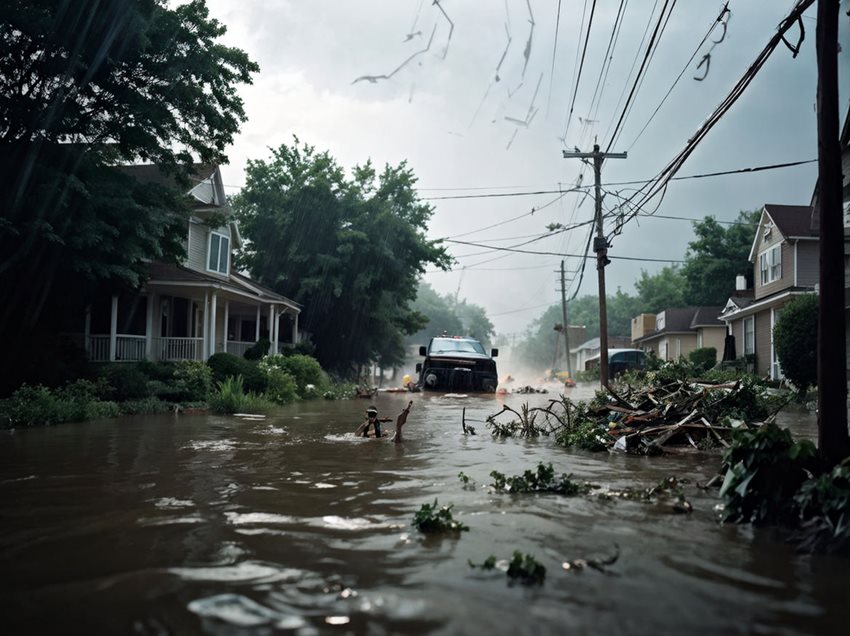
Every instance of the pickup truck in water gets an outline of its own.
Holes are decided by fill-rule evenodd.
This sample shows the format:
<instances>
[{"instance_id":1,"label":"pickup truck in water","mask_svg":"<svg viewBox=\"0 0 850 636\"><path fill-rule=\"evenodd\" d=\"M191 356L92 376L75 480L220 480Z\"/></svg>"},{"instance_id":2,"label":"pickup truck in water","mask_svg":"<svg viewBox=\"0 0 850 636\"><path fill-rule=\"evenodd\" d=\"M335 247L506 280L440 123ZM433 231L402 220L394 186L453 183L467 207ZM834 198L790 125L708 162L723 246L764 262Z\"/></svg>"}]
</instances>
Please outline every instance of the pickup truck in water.
<instances>
[{"instance_id":1,"label":"pickup truck in water","mask_svg":"<svg viewBox=\"0 0 850 636\"><path fill-rule=\"evenodd\" d=\"M498 356L498 349L492 349L489 355L477 339L455 336L433 337L428 346L421 346L419 352L426 359L415 366L420 375L418 385L423 390L454 392L495 392L498 384L496 362L492 359Z\"/></svg>"}]
</instances>

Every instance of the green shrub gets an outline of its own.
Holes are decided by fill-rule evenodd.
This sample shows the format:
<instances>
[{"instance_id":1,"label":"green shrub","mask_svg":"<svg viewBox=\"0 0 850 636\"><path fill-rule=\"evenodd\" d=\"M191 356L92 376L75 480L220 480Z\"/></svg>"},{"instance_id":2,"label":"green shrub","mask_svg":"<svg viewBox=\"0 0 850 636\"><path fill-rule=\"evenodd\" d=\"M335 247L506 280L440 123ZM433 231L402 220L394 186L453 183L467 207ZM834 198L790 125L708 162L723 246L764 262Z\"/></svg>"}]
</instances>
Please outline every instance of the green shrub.
<instances>
[{"instance_id":1,"label":"green shrub","mask_svg":"<svg viewBox=\"0 0 850 636\"><path fill-rule=\"evenodd\" d=\"M143 360L136 363L138 370L147 376L150 380L154 380L162 382L171 382L175 368L175 363L164 361L153 361Z\"/></svg>"},{"instance_id":2,"label":"green shrub","mask_svg":"<svg viewBox=\"0 0 850 636\"><path fill-rule=\"evenodd\" d=\"M355 383L347 382L329 382L329 383L322 393L322 397L329 400L340 399L349 399L354 397L357 393L357 386Z\"/></svg>"},{"instance_id":3,"label":"green shrub","mask_svg":"<svg viewBox=\"0 0 850 636\"><path fill-rule=\"evenodd\" d=\"M211 393L209 400L210 407L214 412L228 414L240 412L251 413L260 413L269 411L273 408L273 404L261 396L245 392L244 380L240 374L226 379L218 385L218 390Z\"/></svg>"},{"instance_id":4,"label":"green shrub","mask_svg":"<svg viewBox=\"0 0 850 636\"><path fill-rule=\"evenodd\" d=\"M454 519L451 511L452 505L439 507L436 498L433 504L423 504L420 509L415 514L412 525L424 534L447 533L458 533L464 531L468 531L469 527Z\"/></svg>"},{"instance_id":5,"label":"green shrub","mask_svg":"<svg viewBox=\"0 0 850 636\"><path fill-rule=\"evenodd\" d=\"M40 385L32 386L24 384L13 393L9 399L5 401L6 410L4 420L8 420L8 424L12 427L39 425L48 425L64 421L61 405L49 389Z\"/></svg>"},{"instance_id":6,"label":"green shrub","mask_svg":"<svg viewBox=\"0 0 850 636\"><path fill-rule=\"evenodd\" d=\"M817 328L818 298L815 294L807 294L793 299L783 308L773 330L773 339L776 353L785 376L796 387L800 400L804 399L808 388L817 385L817 346L818 332Z\"/></svg>"},{"instance_id":7,"label":"green shrub","mask_svg":"<svg viewBox=\"0 0 850 636\"><path fill-rule=\"evenodd\" d=\"M801 540L801 548L807 551L823 551L850 552L850 466L838 465L830 472L822 475L816 479L811 479L803 484L794 499L799 510L800 518L804 523L802 532L797 538Z\"/></svg>"},{"instance_id":8,"label":"green shrub","mask_svg":"<svg viewBox=\"0 0 850 636\"><path fill-rule=\"evenodd\" d=\"M245 390L260 393L264 392L267 387L266 375L259 367L257 362L248 360L226 353L216 353L210 357L207 363L212 371L212 380L217 384L240 375L242 376Z\"/></svg>"},{"instance_id":9,"label":"green shrub","mask_svg":"<svg viewBox=\"0 0 850 636\"><path fill-rule=\"evenodd\" d=\"M807 478L807 471L813 466L816 450L812 442L806 441L795 443L789 431L770 423L753 430L736 431L733 438L733 444L724 456L722 470L726 473L720 492L723 503L722 519L726 521L756 523L789 523L796 520L797 514L792 498Z\"/></svg>"},{"instance_id":10,"label":"green shrub","mask_svg":"<svg viewBox=\"0 0 850 636\"><path fill-rule=\"evenodd\" d=\"M181 394L181 400L196 401L206 400L212 387L213 378L212 369L202 361L180 361L176 366L173 372L174 385Z\"/></svg>"},{"instance_id":11,"label":"green shrub","mask_svg":"<svg viewBox=\"0 0 850 636\"><path fill-rule=\"evenodd\" d=\"M278 404L287 404L293 401L298 397L296 381L292 375L285 371L277 367L270 367L267 372L268 386L265 396L269 399Z\"/></svg>"},{"instance_id":12,"label":"green shrub","mask_svg":"<svg viewBox=\"0 0 850 636\"><path fill-rule=\"evenodd\" d=\"M260 338L254 345L247 349L243 355L244 359L248 360L257 361L264 357L268 353L270 346L270 342L268 338Z\"/></svg>"},{"instance_id":13,"label":"green shrub","mask_svg":"<svg viewBox=\"0 0 850 636\"><path fill-rule=\"evenodd\" d=\"M151 380L146 383L148 396L170 402L180 402L183 398L184 393L176 386L174 382L167 382L156 380Z\"/></svg>"},{"instance_id":14,"label":"green shrub","mask_svg":"<svg viewBox=\"0 0 850 636\"><path fill-rule=\"evenodd\" d=\"M151 414L164 413L170 411L174 408L172 404L161 400L155 397L148 397L143 399L126 401L118 405L121 414L128 415Z\"/></svg>"},{"instance_id":15,"label":"green shrub","mask_svg":"<svg viewBox=\"0 0 850 636\"><path fill-rule=\"evenodd\" d=\"M290 356L276 355L264 357L260 364L261 368L268 369L275 367L280 369L291 375L295 380L297 387L298 394L304 396L307 385L312 385L316 387L323 386L326 382L324 374L320 365L316 359L305 355L296 354Z\"/></svg>"},{"instance_id":16,"label":"green shrub","mask_svg":"<svg viewBox=\"0 0 850 636\"><path fill-rule=\"evenodd\" d=\"M147 383L149 378L133 363L109 363L100 370L100 377L104 378L114 390L113 398L120 402L148 397Z\"/></svg>"},{"instance_id":17,"label":"green shrub","mask_svg":"<svg viewBox=\"0 0 850 636\"><path fill-rule=\"evenodd\" d=\"M696 373L700 374L712 368L717 362L717 350L713 347L703 347L691 351L688 358Z\"/></svg>"}]
</instances>

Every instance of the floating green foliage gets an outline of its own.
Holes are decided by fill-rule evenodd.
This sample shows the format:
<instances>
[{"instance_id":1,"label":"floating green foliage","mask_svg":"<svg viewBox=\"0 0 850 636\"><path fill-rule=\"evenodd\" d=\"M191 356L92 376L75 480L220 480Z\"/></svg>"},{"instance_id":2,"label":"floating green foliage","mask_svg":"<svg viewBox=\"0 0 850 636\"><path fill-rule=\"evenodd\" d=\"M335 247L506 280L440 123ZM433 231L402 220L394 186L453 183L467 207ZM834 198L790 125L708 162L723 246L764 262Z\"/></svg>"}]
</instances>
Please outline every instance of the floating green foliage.
<instances>
[{"instance_id":1,"label":"floating green foliage","mask_svg":"<svg viewBox=\"0 0 850 636\"><path fill-rule=\"evenodd\" d=\"M468 486L472 483L474 483L471 478L462 471L461 470L458 474L458 476L459 480L465 485L463 486Z\"/></svg>"},{"instance_id":2,"label":"floating green foliage","mask_svg":"<svg viewBox=\"0 0 850 636\"><path fill-rule=\"evenodd\" d=\"M690 483L685 479L679 479L671 475L652 486L643 488L631 487L626 487L618 489L610 489L596 494L599 499L606 500L621 499L651 503L672 500L672 512L688 514L692 512L692 506L685 496L681 488L683 484Z\"/></svg>"},{"instance_id":3,"label":"floating green foliage","mask_svg":"<svg viewBox=\"0 0 850 636\"><path fill-rule=\"evenodd\" d=\"M607 428L605 422L598 422L588 419L570 427L563 428L557 432L555 438L557 443L566 447L573 447L595 452L607 450L607 444L604 436Z\"/></svg>"},{"instance_id":4,"label":"floating green foliage","mask_svg":"<svg viewBox=\"0 0 850 636\"><path fill-rule=\"evenodd\" d=\"M540 585L544 582L546 570L544 566L535 559L535 557L529 554L524 554L518 550L513 553L511 561L507 565L506 574L511 582L518 582L524 585ZM488 571L496 569L498 562L496 557L491 555L482 564L476 564L470 560L468 562L471 567Z\"/></svg>"},{"instance_id":5,"label":"floating green foliage","mask_svg":"<svg viewBox=\"0 0 850 636\"><path fill-rule=\"evenodd\" d=\"M797 536L800 548L805 551L850 552L850 466L838 465L830 472L805 482L795 496L794 501L799 510L800 519L803 520L802 530Z\"/></svg>"},{"instance_id":6,"label":"floating green foliage","mask_svg":"<svg viewBox=\"0 0 850 636\"><path fill-rule=\"evenodd\" d=\"M790 523L797 520L797 508L793 504L793 497L806 480L808 470L813 467L816 451L814 445L808 440L795 443L789 431L770 423L753 430L741 430L734 433L732 446L724 456L722 469L726 474L720 492L723 503L722 520L734 522L769 523Z\"/></svg>"},{"instance_id":7,"label":"floating green foliage","mask_svg":"<svg viewBox=\"0 0 850 636\"><path fill-rule=\"evenodd\" d=\"M542 492L555 493L572 496L588 493L594 487L590 484L574 482L570 479L572 475L563 474L556 476L551 462L547 465L539 463L536 472L527 469L522 475L508 477L497 471L493 471L489 474L493 479L492 487L498 492L513 493L521 493Z\"/></svg>"},{"instance_id":8,"label":"floating green foliage","mask_svg":"<svg viewBox=\"0 0 850 636\"><path fill-rule=\"evenodd\" d=\"M539 413L539 409L529 407L528 403L523 403L519 412L505 405L500 413L487 417L486 423L494 437L533 437L546 436L550 434L548 426L538 424L537 420ZM517 417L505 423L497 421L497 417L506 411L513 414Z\"/></svg>"},{"instance_id":9,"label":"floating green foliage","mask_svg":"<svg viewBox=\"0 0 850 636\"><path fill-rule=\"evenodd\" d=\"M415 515L413 520L412 525L425 534L431 534L449 532L457 533L469 530L468 526L454 519L451 510L453 505L439 507L437 499L435 499L433 504L423 504L420 509Z\"/></svg>"}]
</instances>

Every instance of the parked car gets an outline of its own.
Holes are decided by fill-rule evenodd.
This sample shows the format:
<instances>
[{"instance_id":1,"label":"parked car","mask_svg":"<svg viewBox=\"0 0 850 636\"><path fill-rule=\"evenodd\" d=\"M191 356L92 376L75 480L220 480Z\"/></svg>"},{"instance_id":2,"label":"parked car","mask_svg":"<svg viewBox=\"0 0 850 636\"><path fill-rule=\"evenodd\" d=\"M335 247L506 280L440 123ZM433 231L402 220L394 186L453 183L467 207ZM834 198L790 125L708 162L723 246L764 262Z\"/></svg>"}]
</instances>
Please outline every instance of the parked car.
<instances>
[{"instance_id":1,"label":"parked car","mask_svg":"<svg viewBox=\"0 0 850 636\"><path fill-rule=\"evenodd\" d=\"M646 355L643 350L635 349L608 349L608 359L609 377L613 378L622 373L628 370L636 369L640 370L646 368ZM585 361L585 370L591 370L599 367L600 361L599 354Z\"/></svg>"},{"instance_id":2,"label":"parked car","mask_svg":"<svg viewBox=\"0 0 850 636\"><path fill-rule=\"evenodd\" d=\"M428 346L421 346L419 352L426 359L415 366L419 374L418 386L424 390L458 392L495 392L498 385L496 362L492 359L498 356L498 349L492 349L489 355L477 339L457 336L433 337Z\"/></svg>"}]
</instances>

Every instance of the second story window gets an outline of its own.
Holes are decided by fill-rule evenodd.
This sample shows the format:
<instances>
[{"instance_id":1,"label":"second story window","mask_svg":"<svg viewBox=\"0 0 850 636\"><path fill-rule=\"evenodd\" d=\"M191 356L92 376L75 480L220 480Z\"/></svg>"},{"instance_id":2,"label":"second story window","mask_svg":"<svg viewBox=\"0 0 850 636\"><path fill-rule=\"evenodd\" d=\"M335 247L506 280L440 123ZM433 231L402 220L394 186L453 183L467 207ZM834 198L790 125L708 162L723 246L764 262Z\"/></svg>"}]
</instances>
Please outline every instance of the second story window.
<instances>
[{"instance_id":1,"label":"second story window","mask_svg":"<svg viewBox=\"0 0 850 636\"><path fill-rule=\"evenodd\" d=\"M223 274L228 274L229 252L229 237L213 232L210 235L208 269Z\"/></svg>"},{"instance_id":2,"label":"second story window","mask_svg":"<svg viewBox=\"0 0 850 636\"><path fill-rule=\"evenodd\" d=\"M781 277L781 245L775 245L759 255L760 282L762 286L775 281Z\"/></svg>"}]
</instances>

